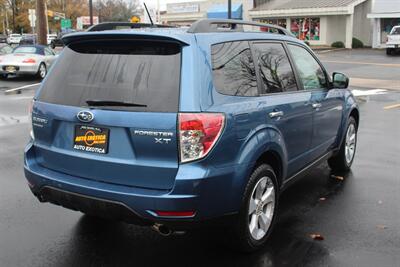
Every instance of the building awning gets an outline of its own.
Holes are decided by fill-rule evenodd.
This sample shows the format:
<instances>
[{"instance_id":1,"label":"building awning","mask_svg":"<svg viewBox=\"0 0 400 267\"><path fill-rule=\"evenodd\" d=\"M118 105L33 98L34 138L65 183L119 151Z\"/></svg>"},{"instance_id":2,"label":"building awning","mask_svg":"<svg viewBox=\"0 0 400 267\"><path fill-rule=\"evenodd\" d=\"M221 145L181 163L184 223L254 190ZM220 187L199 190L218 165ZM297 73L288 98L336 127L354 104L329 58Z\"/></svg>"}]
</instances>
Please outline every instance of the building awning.
<instances>
[{"instance_id":1,"label":"building awning","mask_svg":"<svg viewBox=\"0 0 400 267\"><path fill-rule=\"evenodd\" d=\"M228 8L227 4L220 4L218 5L213 5L207 12L207 18L212 18L227 19L228 17ZM232 4L231 15L232 15L232 19L242 19L242 4Z\"/></svg>"},{"instance_id":2,"label":"building awning","mask_svg":"<svg viewBox=\"0 0 400 267\"><path fill-rule=\"evenodd\" d=\"M371 13L367 14L367 18L400 18L400 12L389 12L385 13Z\"/></svg>"}]
</instances>

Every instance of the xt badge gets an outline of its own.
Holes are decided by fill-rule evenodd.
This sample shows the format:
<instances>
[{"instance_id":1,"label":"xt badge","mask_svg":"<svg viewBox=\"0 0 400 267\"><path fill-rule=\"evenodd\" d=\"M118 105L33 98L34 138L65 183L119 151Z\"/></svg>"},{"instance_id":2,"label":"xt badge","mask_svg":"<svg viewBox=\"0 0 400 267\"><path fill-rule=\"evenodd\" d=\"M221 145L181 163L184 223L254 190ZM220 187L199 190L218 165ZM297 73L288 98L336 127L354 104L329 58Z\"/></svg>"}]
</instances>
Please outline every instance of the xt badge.
<instances>
[{"instance_id":1,"label":"xt badge","mask_svg":"<svg viewBox=\"0 0 400 267\"><path fill-rule=\"evenodd\" d=\"M171 139L169 138L153 138L155 139L155 143L158 144L169 144L170 141L171 143Z\"/></svg>"}]
</instances>

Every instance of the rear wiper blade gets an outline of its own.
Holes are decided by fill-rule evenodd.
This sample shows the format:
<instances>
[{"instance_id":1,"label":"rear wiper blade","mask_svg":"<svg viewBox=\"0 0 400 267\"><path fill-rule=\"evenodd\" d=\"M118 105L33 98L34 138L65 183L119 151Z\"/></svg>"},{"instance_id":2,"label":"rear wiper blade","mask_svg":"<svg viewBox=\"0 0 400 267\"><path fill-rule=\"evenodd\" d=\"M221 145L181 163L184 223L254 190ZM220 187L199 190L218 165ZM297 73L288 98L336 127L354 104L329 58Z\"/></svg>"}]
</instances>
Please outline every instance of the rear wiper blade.
<instances>
[{"instance_id":1,"label":"rear wiper blade","mask_svg":"<svg viewBox=\"0 0 400 267\"><path fill-rule=\"evenodd\" d=\"M115 106L134 107L147 107L147 105L143 104L133 103L118 101L100 100L87 100L86 103L90 106Z\"/></svg>"}]
</instances>

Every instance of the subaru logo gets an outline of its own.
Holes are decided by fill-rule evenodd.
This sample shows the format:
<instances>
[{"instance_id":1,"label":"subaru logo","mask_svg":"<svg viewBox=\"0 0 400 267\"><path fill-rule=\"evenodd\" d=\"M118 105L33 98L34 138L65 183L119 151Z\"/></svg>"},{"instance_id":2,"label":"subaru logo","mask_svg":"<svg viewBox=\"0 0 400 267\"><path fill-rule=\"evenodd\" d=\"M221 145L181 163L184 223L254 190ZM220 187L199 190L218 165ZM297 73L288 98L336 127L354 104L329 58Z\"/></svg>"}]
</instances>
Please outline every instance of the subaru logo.
<instances>
[{"instance_id":1,"label":"subaru logo","mask_svg":"<svg viewBox=\"0 0 400 267\"><path fill-rule=\"evenodd\" d=\"M80 121L85 122L91 122L94 118L94 114L89 111L80 111L77 115L77 117Z\"/></svg>"}]
</instances>

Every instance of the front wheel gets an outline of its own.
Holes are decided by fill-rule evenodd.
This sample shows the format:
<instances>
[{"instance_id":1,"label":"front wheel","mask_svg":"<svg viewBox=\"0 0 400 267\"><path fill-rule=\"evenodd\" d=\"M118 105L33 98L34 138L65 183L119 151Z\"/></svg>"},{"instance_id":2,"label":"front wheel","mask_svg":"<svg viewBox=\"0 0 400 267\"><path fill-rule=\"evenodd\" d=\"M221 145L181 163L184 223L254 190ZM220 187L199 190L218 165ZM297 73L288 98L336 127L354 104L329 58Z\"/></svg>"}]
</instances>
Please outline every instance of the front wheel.
<instances>
[{"instance_id":1,"label":"front wheel","mask_svg":"<svg viewBox=\"0 0 400 267\"><path fill-rule=\"evenodd\" d=\"M387 56L388 55L392 55L393 53L391 48L387 48L386 51Z\"/></svg>"},{"instance_id":2,"label":"front wheel","mask_svg":"<svg viewBox=\"0 0 400 267\"><path fill-rule=\"evenodd\" d=\"M355 156L357 141L357 125L356 120L352 117L349 118L347 129L345 136L338 154L329 159L328 163L330 167L333 171L349 171L353 162Z\"/></svg>"},{"instance_id":3,"label":"front wheel","mask_svg":"<svg viewBox=\"0 0 400 267\"><path fill-rule=\"evenodd\" d=\"M238 220L232 228L232 240L237 249L248 252L256 250L266 243L272 231L275 219L275 214L277 210L278 198L278 189L276 176L273 169L268 164L261 164L254 170L249 179L246 187Z\"/></svg>"},{"instance_id":4,"label":"front wheel","mask_svg":"<svg viewBox=\"0 0 400 267\"><path fill-rule=\"evenodd\" d=\"M45 64L43 63L42 62L39 66L39 68L37 73L37 77L41 79L44 79L47 74L47 69Z\"/></svg>"}]
</instances>

